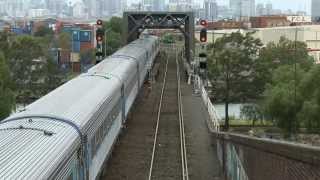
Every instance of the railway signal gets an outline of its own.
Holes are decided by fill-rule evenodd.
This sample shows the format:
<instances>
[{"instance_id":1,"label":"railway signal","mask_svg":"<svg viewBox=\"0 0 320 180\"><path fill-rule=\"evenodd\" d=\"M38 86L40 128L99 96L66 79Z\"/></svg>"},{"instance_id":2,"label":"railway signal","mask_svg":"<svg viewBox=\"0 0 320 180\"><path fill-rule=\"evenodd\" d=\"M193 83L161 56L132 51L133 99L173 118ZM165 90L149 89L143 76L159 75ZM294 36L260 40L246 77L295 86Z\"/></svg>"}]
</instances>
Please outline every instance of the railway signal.
<instances>
[{"instance_id":1,"label":"railway signal","mask_svg":"<svg viewBox=\"0 0 320 180\"><path fill-rule=\"evenodd\" d=\"M206 20L200 20L200 25L206 27L207 27L208 24Z\"/></svg>"},{"instance_id":2,"label":"railway signal","mask_svg":"<svg viewBox=\"0 0 320 180\"><path fill-rule=\"evenodd\" d=\"M103 44L104 36L103 25L103 21L99 19L96 23L97 27L96 34L96 40L97 44L96 49L96 64L97 64L102 61L103 55Z\"/></svg>"},{"instance_id":3,"label":"railway signal","mask_svg":"<svg viewBox=\"0 0 320 180\"><path fill-rule=\"evenodd\" d=\"M203 27L200 32L200 42L204 43L207 42L207 28L208 24L206 20L200 20L200 25L203 26Z\"/></svg>"},{"instance_id":4,"label":"railway signal","mask_svg":"<svg viewBox=\"0 0 320 180\"><path fill-rule=\"evenodd\" d=\"M207 30L208 29L205 28L201 29L200 34L200 41L204 43L207 42Z\"/></svg>"}]
</instances>

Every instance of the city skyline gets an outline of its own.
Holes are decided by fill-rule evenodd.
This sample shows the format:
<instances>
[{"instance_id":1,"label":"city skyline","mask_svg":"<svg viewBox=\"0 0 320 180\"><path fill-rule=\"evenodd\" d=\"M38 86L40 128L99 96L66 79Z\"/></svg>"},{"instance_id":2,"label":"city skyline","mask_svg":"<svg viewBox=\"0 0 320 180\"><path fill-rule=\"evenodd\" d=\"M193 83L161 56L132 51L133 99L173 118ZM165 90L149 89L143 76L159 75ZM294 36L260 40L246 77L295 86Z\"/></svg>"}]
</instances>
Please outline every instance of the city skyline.
<instances>
[{"instance_id":1,"label":"city skyline","mask_svg":"<svg viewBox=\"0 0 320 180\"><path fill-rule=\"evenodd\" d=\"M270 0L255 0L255 3L256 5L260 3L267 3L269 2L273 4L273 8L277 9L286 10L290 9L294 11L306 11L309 16L311 13L311 0ZM219 5L229 5L229 0L216 0ZM140 2L136 0L128 0L128 4L130 7L130 4ZM195 3L200 3L202 6L202 3L205 1L203 0L194 0ZM165 0L167 1L169 0Z\"/></svg>"}]
</instances>

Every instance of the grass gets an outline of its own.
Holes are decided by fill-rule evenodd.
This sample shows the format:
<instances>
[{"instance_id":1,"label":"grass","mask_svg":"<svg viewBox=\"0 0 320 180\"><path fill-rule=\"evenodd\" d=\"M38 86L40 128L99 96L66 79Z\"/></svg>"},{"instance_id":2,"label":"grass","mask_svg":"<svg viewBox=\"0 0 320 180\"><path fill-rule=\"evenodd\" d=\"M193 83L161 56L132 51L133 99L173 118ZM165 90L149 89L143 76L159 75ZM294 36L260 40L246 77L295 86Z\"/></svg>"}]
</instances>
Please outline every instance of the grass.
<instances>
[{"instance_id":1,"label":"grass","mask_svg":"<svg viewBox=\"0 0 320 180\"><path fill-rule=\"evenodd\" d=\"M233 119L229 121L230 126L252 126L253 122L253 120L235 120ZM270 121L262 121L258 120L255 122L255 126L273 126L273 123Z\"/></svg>"}]
</instances>

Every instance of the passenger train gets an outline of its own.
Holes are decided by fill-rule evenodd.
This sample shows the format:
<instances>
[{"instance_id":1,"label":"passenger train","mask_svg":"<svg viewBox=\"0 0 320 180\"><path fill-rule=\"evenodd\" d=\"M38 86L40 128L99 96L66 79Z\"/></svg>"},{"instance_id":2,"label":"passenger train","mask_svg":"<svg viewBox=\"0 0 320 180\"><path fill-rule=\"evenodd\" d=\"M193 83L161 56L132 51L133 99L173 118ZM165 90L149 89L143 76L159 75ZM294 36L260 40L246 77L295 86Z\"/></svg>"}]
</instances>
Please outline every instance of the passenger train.
<instances>
[{"instance_id":1,"label":"passenger train","mask_svg":"<svg viewBox=\"0 0 320 180\"><path fill-rule=\"evenodd\" d=\"M42 98L27 106L24 110L9 117L0 123L0 179L19 179L36 180L43 179L92 180L98 178L104 163L107 159L118 136L130 110L147 75L153 64L159 50L159 39L154 36L146 36L132 42L84 73L66 83Z\"/></svg>"}]
</instances>

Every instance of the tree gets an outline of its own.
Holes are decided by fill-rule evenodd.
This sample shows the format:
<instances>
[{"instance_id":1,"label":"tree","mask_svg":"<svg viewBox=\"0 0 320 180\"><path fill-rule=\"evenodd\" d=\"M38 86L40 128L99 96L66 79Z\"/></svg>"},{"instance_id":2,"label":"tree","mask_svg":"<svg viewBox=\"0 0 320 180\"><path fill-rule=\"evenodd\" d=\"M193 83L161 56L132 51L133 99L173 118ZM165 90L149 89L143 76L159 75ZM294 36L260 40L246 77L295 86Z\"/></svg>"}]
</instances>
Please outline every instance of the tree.
<instances>
[{"instance_id":1,"label":"tree","mask_svg":"<svg viewBox=\"0 0 320 180\"><path fill-rule=\"evenodd\" d=\"M44 84L45 86L43 94L46 94L53 90L57 87L62 84L63 75L62 74L57 65L53 62L52 58L48 57L45 59L47 59L46 63L44 65L44 72L45 70L44 77Z\"/></svg>"},{"instance_id":2,"label":"tree","mask_svg":"<svg viewBox=\"0 0 320 180\"><path fill-rule=\"evenodd\" d=\"M106 51L107 55L111 55L112 54L120 48L122 44L122 32L123 34L122 27L122 18L117 17L113 17L108 21L103 23L103 32L108 31L106 39L107 43L106 45L104 40L103 44L103 48L107 48Z\"/></svg>"},{"instance_id":3,"label":"tree","mask_svg":"<svg viewBox=\"0 0 320 180\"><path fill-rule=\"evenodd\" d=\"M299 88L294 86L299 85L306 71L299 66L297 66L297 70L295 73L293 67L289 65L283 65L276 69L274 72L271 83L268 84L266 90L264 94L264 108L267 114L271 116L275 120L277 125L285 131L285 135L288 136L296 132L296 131L300 125L297 116L302 107L303 101L302 93ZM296 83L294 77L296 72ZM296 93L294 92L296 88Z\"/></svg>"},{"instance_id":4,"label":"tree","mask_svg":"<svg viewBox=\"0 0 320 180\"><path fill-rule=\"evenodd\" d=\"M241 112L241 116L245 117L248 120L252 120L252 125L254 128L256 120L261 120L262 123L264 121L262 121L264 117L263 118L263 113L259 105L251 104L246 105L242 106L240 110Z\"/></svg>"},{"instance_id":5,"label":"tree","mask_svg":"<svg viewBox=\"0 0 320 180\"><path fill-rule=\"evenodd\" d=\"M59 34L58 37L58 43L57 41L58 47L59 47L64 50L70 50L71 48L71 36L70 34L66 32L63 32Z\"/></svg>"},{"instance_id":6,"label":"tree","mask_svg":"<svg viewBox=\"0 0 320 180\"><path fill-rule=\"evenodd\" d=\"M315 132L320 129L320 88L319 90L320 84L319 80L320 76L320 65L314 65L310 71L304 76L299 86L300 91L301 89L301 94L304 101L302 105L301 111L298 114L298 118L303 124L310 132Z\"/></svg>"},{"instance_id":7,"label":"tree","mask_svg":"<svg viewBox=\"0 0 320 180\"><path fill-rule=\"evenodd\" d=\"M106 39L107 43L108 44L104 45L104 48L107 48L107 55L110 55L117 51L121 46L121 34L113 31L111 31L110 33L109 31L107 38L106 36L107 40Z\"/></svg>"},{"instance_id":8,"label":"tree","mask_svg":"<svg viewBox=\"0 0 320 180\"><path fill-rule=\"evenodd\" d=\"M7 32L3 31L4 32L0 32L0 49L5 57L6 58L7 58L9 53L10 53L10 44L11 34Z\"/></svg>"},{"instance_id":9,"label":"tree","mask_svg":"<svg viewBox=\"0 0 320 180\"><path fill-rule=\"evenodd\" d=\"M15 88L19 98L23 98L23 103L26 103L30 96L39 97L42 95L40 86L43 82L44 72L43 68L46 61L45 55L46 55L45 51L37 39L31 36L18 36L16 40L12 42L10 55L8 60L13 82L14 80Z\"/></svg>"},{"instance_id":10,"label":"tree","mask_svg":"<svg viewBox=\"0 0 320 180\"><path fill-rule=\"evenodd\" d=\"M117 33L121 34L123 33L122 28L123 24L121 23L123 22L122 18L118 17L112 17L110 20L102 24L105 24L103 25L103 29L106 30L110 28L111 28L112 31Z\"/></svg>"},{"instance_id":11,"label":"tree","mask_svg":"<svg viewBox=\"0 0 320 180\"><path fill-rule=\"evenodd\" d=\"M90 49L86 51L80 53L80 61L82 65L88 65L93 64L95 57L95 53L94 49Z\"/></svg>"},{"instance_id":12,"label":"tree","mask_svg":"<svg viewBox=\"0 0 320 180\"><path fill-rule=\"evenodd\" d=\"M307 46L304 42L297 41L297 42L289 40L282 36L277 44L273 43L268 43L266 47L262 48L260 52L259 63L258 65L260 70L259 70L262 83L261 85L264 86L268 83L270 83L272 79L272 74L274 70L280 66L287 65L294 65L296 62L303 70L309 70L312 66L314 62L313 57L309 56Z\"/></svg>"},{"instance_id":13,"label":"tree","mask_svg":"<svg viewBox=\"0 0 320 180\"><path fill-rule=\"evenodd\" d=\"M10 88L10 84L11 82L9 69L6 63L3 53L0 53L0 121L10 115L15 103L14 102L14 96L13 92Z\"/></svg>"},{"instance_id":14,"label":"tree","mask_svg":"<svg viewBox=\"0 0 320 180\"><path fill-rule=\"evenodd\" d=\"M216 53L210 55L209 62L209 78L214 87L214 97L215 97L225 102L225 111L226 115L225 124L225 129L228 130L229 126L229 122L228 107L229 103L236 101L243 101L252 98L256 96L255 86L253 83L256 75L255 64L257 64L258 54L259 50L262 45L261 41L252 37L250 32L245 35L238 33L233 33L229 35L225 35L217 40L214 45L214 52Z\"/></svg>"},{"instance_id":15,"label":"tree","mask_svg":"<svg viewBox=\"0 0 320 180\"><path fill-rule=\"evenodd\" d=\"M39 37L43 37L48 36L52 37L54 33L52 29L48 27L44 26L40 26L38 30L34 33L34 36Z\"/></svg>"}]
</instances>

